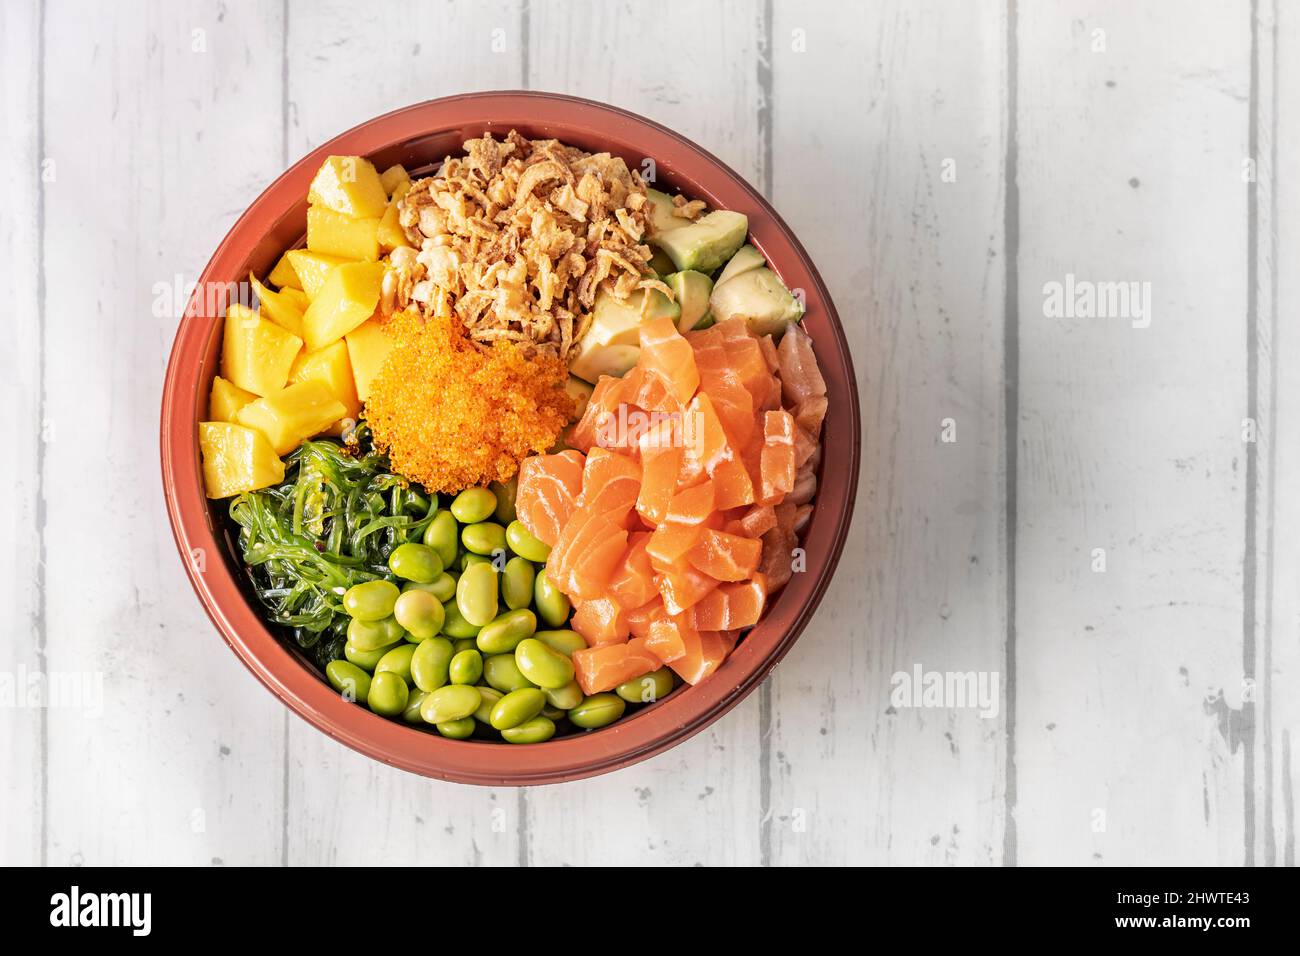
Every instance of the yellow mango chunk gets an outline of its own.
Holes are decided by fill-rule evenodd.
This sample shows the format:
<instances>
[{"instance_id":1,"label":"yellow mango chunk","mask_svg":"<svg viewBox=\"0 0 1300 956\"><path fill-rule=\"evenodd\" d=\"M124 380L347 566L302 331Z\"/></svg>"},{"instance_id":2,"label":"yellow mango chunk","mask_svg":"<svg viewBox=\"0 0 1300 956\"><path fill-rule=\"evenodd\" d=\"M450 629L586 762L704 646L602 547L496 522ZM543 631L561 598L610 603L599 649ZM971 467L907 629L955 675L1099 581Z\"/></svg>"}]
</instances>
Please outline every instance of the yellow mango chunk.
<instances>
[{"instance_id":1,"label":"yellow mango chunk","mask_svg":"<svg viewBox=\"0 0 1300 956\"><path fill-rule=\"evenodd\" d=\"M344 417L356 421L360 413L361 404L358 398L347 347L344 341L338 341L315 352L303 352L296 360L289 378L290 385L305 381L318 381L324 384L330 392L346 409ZM342 434L343 421L339 420L333 423L328 430L330 434Z\"/></svg>"},{"instance_id":2,"label":"yellow mango chunk","mask_svg":"<svg viewBox=\"0 0 1300 956\"><path fill-rule=\"evenodd\" d=\"M299 289L289 288L286 287L278 293L281 299L289 303L295 308L302 312L305 312L310 303L310 299L305 292Z\"/></svg>"},{"instance_id":3,"label":"yellow mango chunk","mask_svg":"<svg viewBox=\"0 0 1300 956\"><path fill-rule=\"evenodd\" d=\"M200 448L202 453L204 480L207 497L217 499L278 484L284 479L284 465L260 431L229 422L204 422L199 425Z\"/></svg>"},{"instance_id":4,"label":"yellow mango chunk","mask_svg":"<svg viewBox=\"0 0 1300 956\"><path fill-rule=\"evenodd\" d=\"M333 395L325 382L313 379L290 385L243 407L235 416L238 424L258 431L264 436L277 455L287 455L304 440L323 431L346 414L346 409Z\"/></svg>"},{"instance_id":5,"label":"yellow mango chunk","mask_svg":"<svg viewBox=\"0 0 1300 956\"><path fill-rule=\"evenodd\" d=\"M363 402L368 399L372 383L381 370L394 345L392 338L385 332L382 325L375 319L370 319L347 335L345 339L358 398Z\"/></svg>"},{"instance_id":6,"label":"yellow mango chunk","mask_svg":"<svg viewBox=\"0 0 1300 956\"><path fill-rule=\"evenodd\" d=\"M225 422L234 422L236 414L240 408L256 400L258 396L237 386L220 376L215 375L209 397L208 417L213 420Z\"/></svg>"},{"instance_id":7,"label":"yellow mango chunk","mask_svg":"<svg viewBox=\"0 0 1300 956\"><path fill-rule=\"evenodd\" d=\"M279 288L301 290L302 284L286 252L279 260L268 276L268 281Z\"/></svg>"},{"instance_id":8,"label":"yellow mango chunk","mask_svg":"<svg viewBox=\"0 0 1300 956\"><path fill-rule=\"evenodd\" d=\"M411 181L408 180L398 184L391 194L391 201L401 200L409 191L412 185Z\"/></svg>"},{"instance_id":9,"label":"yellow mango chunk","mask_svg":"<svg viewBox=\"0 0 1300 956\"><path fill-rule=\"evenodd\" d=\"M250 283L258 298L260 315L301 338L303 334L303 316L304 308L299 308L290 297L282 293L273 292L261 283L250 273Z\"/></svg>"},{"instance_id":10,"label":"yellow mango chunk","mask_svg":"<svg viewBox=\"0 0 1300 956\"><path fill-rule=\"evenodd\" d=\"M382 215L388 199L388 195L375 168L369 161L357 156L329 156L319 170L311 183L308 199L310 203L328 208L346 216L358 218L376 218Z\"/></svg>"},{"instance_id":11,"label":"yellow mango chunk","mask_svg":"<svg viewBox=\"0 0 1300 956\"><path fill-rule=\"evenodd\" d=\"M392 197L399 186L405 184L409 189L410 179L409 174L401 164L396 164L386 169L380 176L381 182L388 196Z\"/></svg>"},{"instance_id":12,"label":"yellow mango chunk","mask_svg":"<svg viewBox=\"0 0 1300 956\"><path fill-rule=\"evenodd\" d=\"M292 365L303 345L302 339L244 306L233 303L226 314L221 362L221 375L239 388L263 397L284 387Z\"/></svg>"},{"instance_id":13,"label":"yellow mango chunk","mask_svg":"<svg viewBox=\"0 0 1300 956\"><path fill-rule=\"evenodd\" d=\"M307 245L309 251L331 255L354 261L359 260L376 261L379 257L379 245L377 236L380 218L353 218L321 206L313 206L307 210Z\"/></svg>"},{"instance_id":14,"label":"yellow mango chunk","mask_svg":"<svg viewBox=\"0 0 1300 956\"><path fill-rule=\"evenodd\" d=\"M309 350L316 351L343 337L368 319L374 312L378 304L386 265L376 262L359 262L340 265L331 271L324 286L312 302L304 316L304 339Z\"/></svg>"},{"instance_id":15,"label":"yellow mango chunk","mask_svg":"<svg viewBox=\"0 0 1300 956\"><path fill-rule=\"evenodd\" d=\"M335 267L349 261L341 257L303 250L290 250L286 254L301 282L302 288L309 299L314 299L324 285L329 274Z\"/></svg>"},{"instance_id":16,"label":"yellow mango chunk","mask_svg":"<svg viewBox=\"0 0 1300 956\"><path fill-rule=\"evenodd\" d=\"M398 200L394 199L390 203L387 210L380 221L377 237L382 250L386 252L401 247L409 247L410 243L400 225L397 204Z\"/></svg>"}]
</instances>

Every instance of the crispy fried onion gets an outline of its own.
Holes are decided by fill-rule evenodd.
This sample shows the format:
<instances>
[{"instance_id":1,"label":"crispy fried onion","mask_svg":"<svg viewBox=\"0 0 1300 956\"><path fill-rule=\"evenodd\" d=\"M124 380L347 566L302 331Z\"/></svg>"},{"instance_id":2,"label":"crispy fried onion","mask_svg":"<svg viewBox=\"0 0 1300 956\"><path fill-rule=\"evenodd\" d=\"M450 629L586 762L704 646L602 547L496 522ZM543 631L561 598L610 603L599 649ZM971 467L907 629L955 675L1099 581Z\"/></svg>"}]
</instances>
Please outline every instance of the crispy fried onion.
<instances>
[{"instance_id":1,"label":"crispy fried onion","mask_svg":"<svg viewBox=\"0 0 1300 956\"><path fill-rule=\"evenodd\" d=\"M597 292L603 289L623 300L654 278L648 266L651 250L643 241L651 229L645 183L623 160L608 153L590 154L555 140L529 141L513 129L501 142L488 135L464 142L465 157L448 157L435 175L416 181L398 205L399 223L413 248L395 250L390 257L393 278L383 303L392 312L413 305L425 314L460 318L472 340L485 344L504 339L518 343L528 354L547 354L565 359L586 331Z\"/></svg>"}]
</instances>

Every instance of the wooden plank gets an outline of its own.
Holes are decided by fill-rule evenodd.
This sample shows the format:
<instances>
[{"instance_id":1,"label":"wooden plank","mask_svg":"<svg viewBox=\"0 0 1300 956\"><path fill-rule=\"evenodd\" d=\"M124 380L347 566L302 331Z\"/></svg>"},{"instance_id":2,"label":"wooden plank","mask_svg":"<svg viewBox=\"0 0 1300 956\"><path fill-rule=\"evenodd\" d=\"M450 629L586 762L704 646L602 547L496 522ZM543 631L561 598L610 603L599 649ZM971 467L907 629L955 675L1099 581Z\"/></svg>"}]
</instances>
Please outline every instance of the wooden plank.
<instances>
[{"instance_id":1,"label":"wooden plank","mask_svg":"<svg viewBox=\"0 0 1300 956\"><path fill-rule=\"evenodd\" d=\"M0 644L0 695L6 714L0 725L0 763L8 769L0 783L0 803L6 810L0 823L0 859L9 865L35 865L41 862L44 827L42 743L45 727L43 708L27 704L28 676L40 674L48 635L40 558L43 553L41 480L43 465L41 428L44 366L42 361L41 216L41 6L35 1L0 6L0 127L8 131L0 141L0 165L11 172L5 179L0 222L0 258L9 265L10 337L3 361L3 402L14 422L25 423L0 460L0 483L12 496L3 524L6 547L0 551L0 577L10 618L15 639Z\"/></svg>"},{"instance_id":2,"label":"wooden plank","mask_svg":"<svg viewBox=\"0 0 1300 956\"><path fill-rule=\"evenodd\" d=\"M863 397L864 435L863 478L851 539L834 583L808 632L773 677L771 858L775 863L991 863L1001 855L1002 717L999 706L987 717L976 707L895 707L893 674L926 671L995 674L1002 669L1004 614L1001 346L1002 283L1003 36L999 5L897 2L849 10L830 2L779 9L773 32L773 176L775 204L808 247L831 291L849 334ZM944 420L951 420L955 441L944 441Z\"/></svg>"},{"instance_id":3,"label":"wooden plank","mask_svg":"<svg viewBox=\"0 0 1300 956\"><path fill-rule=\"evenodd\" d=\"M1296 865L1295 798L1300 740L1300 699L1288 690L1300 673L1300 598L1293 583L1300 578L1300 543L1292 530L1300 525L1300 497L1291 492L1300 477L1300 449L1292 438L1300 424L1300 341L1286 320L1290 305L1300 300L1300 191L1286 164L1300 146L1300 106L1291 92L1300 88L1300 20L1286 4L1259 4L1255 26L1253 152L1257 167L1252 243L1255 263L1255 415L1258 421L1255 559L1255 754L1252 786L1256 838L1247 849L1254 864Z\"/></svg>"},{"instance_id":4,"label":"wooden plank","mask_svg":"<svg viewBox=\"0 0 1300 956\"><path fill-rule=\"evenodd\" d=\"M352 3L291 3L287 49L289 156L295 158L357 123L410 103L462 91L522 86L521 11L516 3L389 3L382 18ZM293 720L289 733L289 816L287 821L288 861L305 865L371 863L380 858L396 865L517 863L526 816L520 795L432 781L391 769L345 748L309 726Z\"/></svg>"},{"instance_id":5,"label":"wooden plank","mask_svg":"<svg viewBox=\"0 0 1300 956\"><path fill-rule=\"evenodd\" d=\"M690 137L756 183L760 158L757 104L761 101L757 61L760 5L749 1L703 5L677 0L657 4L654 16L630 15L621 5L589 2L530 5L530 86L594 98L641 113ZM539 864L635 863L645 865L708 863L752 864L761 861L758 839L760 813L758 703L757 693L713 727L686 744L632 768L591 781L528 790L527 860Z\"/></svg>"},{"instance_id":6,"label":"wooden plank","mask_svg":"<svg viewBox=\"0 0 1300 956\"><path fill-rule=\"evenodd\" d=\"M1243 557L1246 453L1241 431L1247 405L1246 345L1247 269L1246 194L1241 172L1247 149L1251 9L1243 2L1078 6L1068 19L1047 5L1018 5L1019 362L1016 740L1018 861L1029 864L1240 864L1243 860ZM1117 300L1059 315L1051 299L1073 276L1081 298L1092 283L1138 282L1129 307Z\"/></svg>"},{"instance_id":7,"label":"wooden plank","mask_svg":"<svg viewBox=\"0 0 1300 956\"><path fill-rule=\"evenodd\" d=\"M101 716L80 707L50 709L48 861L55 864L271 863L279 859L283 710L250 676L213 632L184 577L158 496L158 393L179 312L154 308L159 289L195 277L234 218L276 172L280 162L279 37L267 10L160 1L130 6L46 3L45 152L57 166L45 189L45 392L47 431L45 481L49 668L102 683Z\"/></svg>"}]
</instances>

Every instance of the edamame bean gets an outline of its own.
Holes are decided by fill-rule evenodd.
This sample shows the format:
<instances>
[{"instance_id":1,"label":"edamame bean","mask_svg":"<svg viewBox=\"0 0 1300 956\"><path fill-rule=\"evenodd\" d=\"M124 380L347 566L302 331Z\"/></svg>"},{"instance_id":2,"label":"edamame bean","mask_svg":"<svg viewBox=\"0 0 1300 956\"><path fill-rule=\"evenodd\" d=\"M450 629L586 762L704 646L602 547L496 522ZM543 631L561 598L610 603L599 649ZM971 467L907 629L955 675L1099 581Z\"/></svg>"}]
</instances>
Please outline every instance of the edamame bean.
<instances>
[{"instance_id":1,"label":"edamame bean","mask_svg":"<svg viewBox=\"0 0 1300 956\"><path fill-rule=\"evenodd\" d=\"M548 701L553 707L565 711L578 706L582 702L584 695L576 680L571 680L570 682L558 688L543 689Z\"/></svg>"},{"instance_id":2,"label":"edamame bean","mask_svg":"<svg viewBox=\"0 0 1300 956\"><path fill-rule=\"evenodd\" d=\"M549 705L544 707L541 713L542 716L553 721L557 721L563 719L566 715L566 710Z\"/></svg>"},{"instance_id":3,"label":"edamame bean","mask_svg":"<svg viewBox=\"0 0 1300 956\"><path fill-rule=\"evenodd\" d=\"M325 670L328 682L348 701L354 702L368 699L372 683L371 677L355 664L345 660L334 660L327 664Z\"/></svg>"},{"instance_id":4,"label":"edamame bean","mask_svg":"<svg viewBox=\"0 0 1300 956\"><path fill-rule=\"evenodd\" d=\"M536 617L528 607L504 612L482 628L477 636L477 648L485 654L493 655L513 652L521 641L533 634L536 627Z\"/></svg>"},{"instance_id":5,"label":"edamame bean","mask_svg":"<svg viewBox=\"0 0 1300 956\"><path fill-rule=\"evenodd\" d=\"M367 703L372 711L383 716L392 717L402 713L407 703L409 691L406 682L397 674L390 671L375 674L367 698Z\"/></svg>"},{"instance_id":6,"label":"edamame bean","mask_svg":"<svg viewBox=\"0 0 1300 956\"><path fill-rule=\"evenodd\" d=\"M483 660L481 654L475 648L454 654L449 666L449 675L451 683L474 685L481 679L483 668Z\"/></svg>"},{"instance_id":7,"label":"edamame bean","mask_svg":"<svg viewBox=\"0 0 1300 956\"><path fill-rule=\"evenodd\" d=\"M412 679L416 686L428 693L436 690L447 684L449 677L449 666L453 655L450 641L440 637L434 637L421 642L416 648L411 660L411 671Z\"/></svg>"},{"instance_id":8,"label":"edamame bean","mask_svg":"<svg viewBox=\"0 0 1300 956\"><path fill-rule=\"evenodd\" d=\"M497 497L489 488L469 488L459 493L450 506L450 511L461 524L472 524L483 521L493 514L498 505Z\"/></svg>"},{"instance_id":9,"label":"edamame bean","mask_svg":"<svg viewBox=\"0 0 1300 956\"><path fill-rule=\"evenodd\" d=\"M476 638L461 638L453 641L453 650L454 654L458 654L466 650L477 650Z\"/></svg>"},{"instance_id":10,"label":"edamame bean","mask_svg":"<svg viewBox=\"0 0 1300 956\"><path fill-rule=\"evenodd\" d=\"M347 631L347 642L352 644L358 651L370 651L386 647L402 639L404 631L394 618L389 617L376 621L368 621L355 618L350 621Z\"/></svg>"},{"instance_id":11,"label":"edamame bean","mask_svg":"<svg viewBox=\"0 0 1300 956\"><path fill-rule=\"evenodd\" d=\"M457 588L456 603L465 621L474 626L482 627L490 623L497 615L498 606L497 593L497 573L490 563L479 563L468 566L458 582Z\"/></svg>"},{"instance_id":12,"label":"edamame bean","mask_svg":"<svg viewBox=\"0 0 1300 956\"><path fill-rule=\"evenodd\" d=\"M395 584L386 580L376 580L355 585L347 589L343 598L344 609L353 619L364 621L379 621L391 615L395 603L400 592Z\"/></svg>"},{"instance_id":13,"label":"edamame bean","mask_svg":"<svg viewBox=\"0 0 1300 956\"><path fill-rule=\"evenodd\" d=\"M501 525L494 522L484 521L466 526L461 533L461 541L466 550L477 555L491 556L495 552L506 548L506 531Z\"/></svg>"},{"instance_id":14,"label":"edamame bean","mask_svg":"<svg viewBox=\"0 0 1300 956\"><path fill-rule=\"evenodd\" d=\"M515 660L522 674L539 687L548 688L560 688L574 679L574 667L569 657L553 649L536 638L526 638L518 643L515 649Z\"/></svg>"},{"instance_id":15,"label":"edamame bean","mask_svg":"<svg viewBox=\"0 0 1300 956\"><path fill-rule=\"evenodd\" d=\"M520 689L534 686L520 671L513 656L509 654L499 654L484 659L484 678L489 685L504 694Z\"/></svg>"},{"instance_id":16,"label":"edamame bean","mask_svg":"<svg viewBox=\"0 0 1300 956\"><path fill-rule=\"evenodd\" d=\"M517 475L505 482L492 482L489 486L496 496L497 504L494 515L499 522L507 525L516 518L515 502L516 502L518 476Z\"/></svg>"},{"instance_id":17,"label":"edamame bean","mask_svg":"<svg viewBox=\"0 0 1300 956\"><path fill-rule=\"evenodd\" d=\"M361 651L349 642L344 645L344 656L347 660L368 671L373 671L382 657L391 649L397 644L390 644L373 650Z\"/></svg>"},{"instance_id":18,"label":"edamame bean","mask_svg":"<svg viewBox=\"0 0 1300 956\"><path fill-rule=\"evenodd\" d=\"M631 703L652 703L664 697L674 688L674 677L671 668L665 667L648 674L627 681L617 687L615 691L620 698Z\"/></svg>"},{"instance_id":19,"label":"edamame bean","mask_svg":"<svg viewBox=\"0 0 1300 956\"><path fill-rule=\"evenodd\" d=\"M474 732L476 724L474 718L470 716L455 720L439 722L435 727L442 736L457 740L469 738Z\"/></svg>"},{"instance_id":20,"label":"edamame bean","mask_svg":"<svg viewBox=\"0 0 1300 956\"><path fill-rule=\"evenodd\" d=\"M520 725L538 715L546 705L546 699L541 690L534 688L524 688L508 693L497 702L492 709L490 717L490 725L497 730L503 730Z\"/></svg>"},{"instance_id":21,"label":"edamame bean","mask_svg":"<svg viewBox=\"0 0 1300 956\"><path fill-rule=\"evenodd\" d=\"M439 511L427 527L423 537L423 543L436 551L445 568L451 567L457 557L459 538L459 529L456 519L450 511Z\"/></svg>"},{"instance_id":22,"label":"edamame bean","mask_svg":"<svg viewBox=\"0 0 1300 956\"><path fill-rule=\"evenodd\" d=\"M444 611L445 615L442 631L447 637L457 639L473 639L479 632L480 628L467 622L460 611L455 598L444 603Z\"/></svg>"},{"instance_id":23,"label":"edamame bean","mask_svg":"<svg viewBox=\"0 0 1300 956\"><path fill-rule=\"evenodd\" d=\"M444 567L439 553L432 547L422 544L407 542L394 549L389 556L389 568L398 577L419 583L430 583L443 573Z\"/></svg>"},{"instance_id":24,"label":"edamame bean","mask_svg":"<svg viewBox=\"0 0 1300 956\"><path fill-rule=\"evenodd\" d=\"M544 742L553 736L556 728L554 722L544 716L539 716L518 726L501 731L502 738L511 744L527 744Z\"/></svg>"},{"instance_id":25,"label":"edamame bean","mask_svg":"<svg viewBox=\"0 0 1300 956\"><path fill-rule=\"evenodd\" d=\"M566 629L557 630L540 630L536 632L532 636L556 651L567 656L571 655L574 651L585 649L587 645L585 639L575 631Z\"/></svg>"},{"instance_id":26,"label":"edamame bean","mask_svg":"<svg viewBox=\"0 0 1300 956\"><path fill-rule=\"evenodd\" d=\"M399 645L386 652L378 662L375 668L375 674L387 672L394 673L401 677L404 682L409 684L412 680L411 669L411 662L417 647L413 644L408 643Z\"/></svg>"},{"instance_id":27,"label":"edamame bean","mask_svg":"<svg viewBox=\"0 0 1300 956\"><path fill-rule=\"evenodd\" d=\"M458 564L462 573L469 567L475 564L492 564L493 560L490 556L481 555L466 551L460 555ZM505 553L503 549L501 554Z\"/></svg>"},{"instance_id":28,"label":"edamame bean","mask_svg":"<svg viewBox=\"0 0 1300 956\"><path fill-rule=\"evenodd\" d=\"M437 635L442 629L445 619L445 612L443 606L433 594L420 590L405 591L400 595L394 607L394 619L409 633L409 638L417 642Z\"/></svg>"},{"instance_id":29,"label":"edamame bean","mask_svg":"<svg viewBox=\"0 0 1300 956\"><path fill-rule=\"evenodd\" d=\"M456 577L445 571L431 583L423 584L412 582L407 582L402 589L404 593L414 590L424 591L432 595L440 602L444 603L454 597L456 585Z\"/></svg>"},{"instance_id":30,"label":"edamame bean","mask_svg":"<svg viewBox=\"0 0 1300 956\"><path fill-rule=\"evenodd\" d=\"M427 693L417 687L409 690L407 703L402 713L402 720L409 724L417 725L423 722L420 713L420 707Z\"/></svg>"},{"instance_id":31,"label":"edamame bean","mask_svg":"<svg viewBox=\"0 0 1300 956\"><path fill-rule=\"evenodd\" d=\"M567 596L550 582L544 570L537 574L534 586L534 600L538 615L545 624L552 628L560 628L567 622L571 609L571 604Z\"/></svg>"},{"instance_id":32,"label":"edamame bean","mask_svg":"<svg viewBox=\"0 0 1300 956\"><path fill-rule=\"evenodd\" d=\"M506 540L511 550L515 553L531 561L539 563L545 562L549 556L551 548L543 542L534 537L527 529L522 522L516 519L510 523L505 530Z\"/></svg>"},{"instance_id":33,"label":"edamame bean","mask_svg":"<svg viewBox=\"0 0 1300 956\"><path fill-rule=\"evenodd\" d=\"M475 687L464 685L446 685L430 692L421 704L421 717L426 723L435 724L458 720L472 715L480 705L481 699L479 692Z\"/></svg>"},{"instance_id":34,"label":"edamame bean","mask_svg":"<svg viewBox=\"0 0 1300 956\"><path fill-rule=\"evenodd\" d=\"M571 723L583 729L594 729L606 726L621 718L626 708L626 702L616 694L601 693L584 698L579 706L570 710L568 716Z\"/></svg>"},{"instance_id":35,"label":"edamame bean","mask_svg":"<svg viewBox=\"0 0 1300 956\"><path fill-rule=\"evenodd\" d=\"M528 607L533 600L535 569L531 562L522 557L515 557L506 562L500 581L501 596L508 608L517 609Z\"/></svg>"},{"instance_id":36,"label":"edamame bean","mask_svg":"<svg viewBox=\"0 0 1300 956\"><path fill-rule=\"evenodd\" d=\"M480 705L473 715L476 720L486 724L490 724L490 715L492 709L499 700L503 698L504 694L492 687L479 685L476 689L480 692L481 701Z\"/></svg>"}]
</instances>

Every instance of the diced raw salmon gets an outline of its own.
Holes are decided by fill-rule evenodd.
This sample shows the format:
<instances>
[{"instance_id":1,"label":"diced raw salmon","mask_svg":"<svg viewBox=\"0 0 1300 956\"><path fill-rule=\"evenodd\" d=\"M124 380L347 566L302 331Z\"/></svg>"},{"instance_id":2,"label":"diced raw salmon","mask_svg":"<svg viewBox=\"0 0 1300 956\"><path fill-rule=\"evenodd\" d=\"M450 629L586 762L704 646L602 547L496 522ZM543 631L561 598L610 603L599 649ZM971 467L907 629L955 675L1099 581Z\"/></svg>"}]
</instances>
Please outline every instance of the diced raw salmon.
<instances>
[{"instance_id":1,"label":"diced raw salmon","mask_svg":"<svg viewBox=\"0 0 1300 956\"><path fill-rule=\"evenodd\" d=\"M779 370L779 356L777 346L770 335L766 335L758 338L759 347L769 372L776 376Z\"/></svg>"},{"instance_id":2,"label":"diced raw salmon","mask_svg":"<svg viewBox=\"0 0 1300 956\"><path fill-rule=\"evenodd\" d=\"M678 491L672 496L664 521L682 524L702 524L716 509L716 497L715 486L712 480L706 480L698 484Z\"/></svg>"},{"instance_id":3,"label":"diced raw salmon","mask_svg":"<svg viewBox=\"0 0 1300 956\"><path fill-rule=\"evenodd\" d=\"M709 395L702 392L692 398L683 415L683 440L686 462L695 463L711 475L718 463L735 455L725 430Z\"/></svg>"},{"instance_id":4,"label":"diced raw salmon","mask_svg":"<svg viewBox=\"0 0 1300 956\"><path fill-rule=\"evenodd\" d=\"M606 515L625 525L624 519L635 506L640 489L641 467L637 462L626 456L603 448L593 448L587 457L582 479L582 490L577 505L593 514Z\"/></svg>"},{"instance_id":5,"label":"diced raw salmon","mask_svg":"<svg viewBox=\"0 0 1300 956\"><path fill-rule=\"evenodd\" d=\"M653 569L657 572L665 572L679 565L699 541L704 528L702 523L686 524L666 521L659 524L646 543L646 553Z\"/></svg>"},{"instance_id":6,"label":"diced raw salmon","mask_svg":"<svg viewBox=\"0 0 1300 956\"><path fill-rule=\"evenodd\" d=\"M673 615L680 614L692 607L718 586L717 580L699 571L685 562L681 563L659 574L657 578L657 585L664 602L665 611Z\"/></svg>"},{"instance_id":7,"label":"diced raw salmon","mask_svg":"<svg viewBox=\"0 0 1300 956\"><path fill-rule=\"evenodd\" d=\"M737 457L719 463L714 469L712 478L715 488L715 505L720 510L726 510L754 503L754 485L742 460Z\"/></svg>"},{"instance_id":8,"label":"diced raw salmon","mask_svg":"<svg viewBox=\"0 0 1300 956\"><path fill-rule=\"evenodd\" d=\"M653 579L654 573L646 549L650 532L632 532L628 538L628 547L621 566L614 571L609 582L610 591L625 609L639 608L658 596Z\"/></svg>"},{"instance_id":9,"label":"diced raw salmon","mask_svg":"<svg viewBox=\"0 0 1300 956\"><path fill-rule=\"evenodd\" d=\"M692 610L692 624L701 631L737 630L756 624L761 616L768 592L767 579L761 574L756 574L753 578L740 582L722 584L699 601Z\"/></svg>"},{"instance_id":10,"label":"diced raw salmon","mask_svg":"<svg viewBox=\"0 0 1300 956\"><path fill-rule=\"evenodd\" d=\"M698 635L688 615L670 616L665 614L656 618L651 622L646 642L646 648L665 664L679 659L687 653L689 641L697 639Z\"/></svg>"},{"instance_id":11,"label":"diced raw salmon","mask_svg":"<svg viewBox=\"0 0 1300 956\"><path fill-rule=\"evenodd\" d=\"M790 413L783 411L766 411L764 421L764 442L760 456L761 485L758 500L762 504L773 504L784 499L793 489L796 475L795 422Z\"/></svg>"},{"instance_id":12,"label":"diced raw salmon","mask_svg":"<svg viewBox=\"0 0 1300 956\"><path fill-rule=\"evenodd\" d=\"M611 376L601 376L595 387L582 416L569 430L566 440L571 447L586 453L597 443L597 430L607 415L616 409L620 399L622 380Z\"/></svg>"},{"instance_id":13,"label":"diced raw salmon","mask_svg":"<svg viewBox=\"0 0 1300 956\"><path fill-rule=\"evenodd\" d=\"M636 508L642 519L652 525L658 525L666 519L669 506L676 489L683 456L683 448L671 447L649 451L643 447L642 460L643 467L641 484L636 504Z\"/></svg>"},{"instance_id":14,"label":"diced raw salmon","mask_svg":"<svg viewBox=\"0 0 1300 956\"><path fill-rule=\"evenodd\" d=\"M822 424L828 408L828 399L823 395L810 398L795 407L795 419L802 430L813 436L819 436Z\"/></svg>"},{"instance_id":15,"label":"diced raw salmon","mask_svg":"<svg viewBox=\"0 0 1300 956\"><path fill-rule=\"evenodd\" d=\"M662 665L658 658L647 649L645 638L634 638L625 643L604 645L575 651L571 656L575 671L575 677L584 693L588 695L611 690L626 681L631 680L657 669Z\"/></svg>"},{"instance_id":16,"label":"diced raw salmon","mask_svg":"<svg viewBox=\"0 0 1300 956\"><path fill-rule=\"evenodd\" d=\"M681 679L690 685L697 685L715 673L725 658L730 648L718 632L699 632L687 639L685 653L668 664Z\"/></svg>"},{"instance_id":17,"label":"diced raw salmon","mask_svg":"<svg viewBox=\"0 0 1300 956\"><path fill-rule=\"evenodd\" d=\"M626 615L626 610L615 598L606 596L587 600L578 605L571 620L571 628L582 636L589 647L593 647L626 642L630 633Z\"/></svg>"},{"instance_id":18,"label":"diced raw salmon","mask_svg":"<svg viewBox=\"0 0 1300 956\"><path fill-rule=\"evenodd\" d=\"M760 572L767 577L770 592L778 589L788 582L792 574L792 551L797 542L793 529L796 504L786 500L775 506L776 524L762 535L763 552L759 567Z\"/></svg>"},{"instance_id":19,"label":"diced raw salmon","mask_svg":"<svg viewBox=\"0 0 1300 956\"><path fill-rule=\"evenodd\" d=\"M728 522L723 529L730 533L752 538L760 538L768 530L776 526L776 514L772 505L755 505L739 518Z\"/></svg>"},{"instance_id":20,"label":"diced raw salmon","mask_svg":"<svg viewBox=\"0 0 1300 956\"><path fill-rule=\"evenodd\" d=\"M656 591L654 599L641 607L626 612L626 618L632 636L638 638L646 638L654 621L666 616L661 598Z\"/></svg>"},{"instance_id":21,"label":"diced raw salmon","mask_svg":"<svg viewBox=\"0 0 1300 956\"><path fill-rule=\"evenodd\" d=\"M699 377L691 344L681 336L672 318L660 317L642 323L640 327L641 355L638 365L660 378L680 405L686 405L699 387Z\"/></svg>"},{"instance_id":22,"label":"diced raw salmon","mask_svg":"<svg viewBox=\"0 0 1300 956\"><path fill-rule=\"evenodd\" d=\"M580 510L566 527L547 561L548 579L572 598L579 600L589 600L603 596L610 577L621 561L627 547L628 530L608 516L587 514Z\"/></svg>"},{"instance_id":23,"label":"diced raw salmon","mask_svg":"<svg viewBox=\"0 0 1300 956\"><path fill-rule=\"evenodd\" d=\"M826 396L826 386L817 364L810 336L797 325L791 325L782 337L778 350L782 391L787 404L797 406L812 398Z\"/></svg>"},{"instance_id":24,"label":"diced raw salmon","mask_svg":"<svg viewBox=\"0 0 1300 956\"><path fill-rule=\"evenodd\" d=\"M520 520L532 536L552 547L576 509L576 501L581 489L584 458L579 451L567 450L554 455L540 455L526 458L520 466L516 503L516 510Z\"/></svg>"},{"instance_id":25,"label":"diced raw salmon","mask_svg":"<svg viewBox=\"0 0 1300 956\"><path fill-rule=\"evenodd\" d=\"M761 557L762 546L759 540L710 529L703 529L698 542L687 554L687 558L696 569L719 581L736 582L748 579L757 568Z\"/></svg>"}]
</instances>

